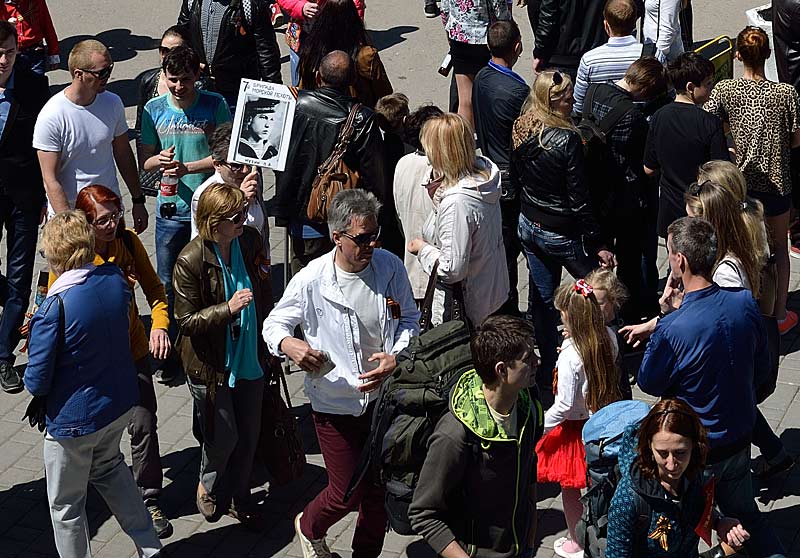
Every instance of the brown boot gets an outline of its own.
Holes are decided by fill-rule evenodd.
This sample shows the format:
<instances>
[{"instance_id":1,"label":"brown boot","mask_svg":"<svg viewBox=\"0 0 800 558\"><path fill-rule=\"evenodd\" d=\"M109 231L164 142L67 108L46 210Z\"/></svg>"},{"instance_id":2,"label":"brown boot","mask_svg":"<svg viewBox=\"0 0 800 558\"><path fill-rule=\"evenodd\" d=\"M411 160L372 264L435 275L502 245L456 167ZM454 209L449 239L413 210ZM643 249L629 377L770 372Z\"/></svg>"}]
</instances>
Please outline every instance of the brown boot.
<instances>
[{"instance_id":1,"label":"brown boot","mask_svg":"<svg viewBox=\"0 0 800 558\"><path fill-rule=\"evenodd\" d=\"M218 521L220 517L217 513L217 508L215 499L209 495L201 483L198 483L196 502L198 510L204 517L207 521L212 523Z\"/></svg>"}]
</instances>

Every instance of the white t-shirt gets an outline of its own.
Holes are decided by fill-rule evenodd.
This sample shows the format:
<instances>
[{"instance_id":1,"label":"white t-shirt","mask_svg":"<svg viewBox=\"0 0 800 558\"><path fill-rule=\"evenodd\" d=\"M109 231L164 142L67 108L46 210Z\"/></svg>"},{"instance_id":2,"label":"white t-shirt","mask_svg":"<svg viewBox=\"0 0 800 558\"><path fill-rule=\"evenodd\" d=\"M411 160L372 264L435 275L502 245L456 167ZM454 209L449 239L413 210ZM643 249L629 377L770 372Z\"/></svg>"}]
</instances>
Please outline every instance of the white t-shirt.
<instances>
[{"instance_id":1,"label":"white t-shirt","mask_svg":"<svg viewBox=\"0 0 800 558\"><path fill-rule=\"evenodd\" d=\"M74 207L77 194L82 188L94 184L103 185L120 194L112 146L113 139L128 132L123 103L118 95L107 91L99 93L92 104L81 106L69 101L62 90L48 100L38 116L33 135L33 147L38 150L59 153L59 163L57 177L62 186L70 206Z\"/></svg>"},{"instance_id":2,"label":"white t-shirt","mask_svg":"<svg viewBox=\"0 0 800 558\"><path fill-rule=\"evenodd\" d=\"M384 352L384 341L381 320L381 314L386 311L383 301L375 286L375 274L371 264L361 271L356 273L349 273L336 266L335 269L337 282L344 296L355 312L359 328L360 349L362 356L362 369L365 373L378 367L378 361L368 362L369 358L374 354Z\"/></svg>"}]
</instances>

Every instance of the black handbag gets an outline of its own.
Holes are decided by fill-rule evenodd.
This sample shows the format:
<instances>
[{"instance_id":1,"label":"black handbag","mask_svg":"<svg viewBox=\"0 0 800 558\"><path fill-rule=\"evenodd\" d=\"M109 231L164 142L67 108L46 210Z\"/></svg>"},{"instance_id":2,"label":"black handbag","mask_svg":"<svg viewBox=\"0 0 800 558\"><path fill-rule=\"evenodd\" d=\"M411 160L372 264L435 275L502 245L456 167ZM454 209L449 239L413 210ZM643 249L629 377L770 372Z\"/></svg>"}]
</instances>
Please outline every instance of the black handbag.
<instances>
[{"instance_id":1,"label":"black handbag","mask_svg":"<svg viewBox=\"0 0 800 558\"><path fill-rule=\"evenodd\" d=\"M292 412L291 401L282 367L275 363L271 368L271 374L265 384L261 416L261 429L257 452L259 457L273 478L273 484L277 486L284 485L301 477L306 463L306 459L298 422ZM285 394L286 402L281 395L281 386Z\"/></svg>"}]
</instances>

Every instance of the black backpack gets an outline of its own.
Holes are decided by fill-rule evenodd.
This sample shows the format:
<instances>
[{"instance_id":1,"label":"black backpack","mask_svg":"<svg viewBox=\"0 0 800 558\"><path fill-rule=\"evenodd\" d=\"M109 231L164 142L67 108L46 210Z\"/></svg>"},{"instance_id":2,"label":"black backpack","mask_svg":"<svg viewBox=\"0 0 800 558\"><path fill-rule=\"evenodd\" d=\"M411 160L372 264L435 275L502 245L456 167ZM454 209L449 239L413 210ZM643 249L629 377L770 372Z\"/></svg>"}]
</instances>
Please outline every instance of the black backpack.
<instances>
[{"instance_id":1,"label":"black backpack","mask_svg":"<svg viewBox=\"0 0 800 558\"><path fill-rule=\"evenodd\" d=\"M584 146L586 175L589 179L589 188L593 211L597 219L601 224L606 221L614 206L614 186L625 183L625 177L622 176L614 159L608 137L620 121L624 117L636 108L632 100L626 99L614 106L611 111L598 121L593 113L594 97L599 87L611 87L607 84L597 83L590 85L582 108L580 121L577 126Z\"/></svg>"},{"instance_id":2,"label":"black backpack","mask_svg":"<svg viewBox=\"0 0 800 558\"><path fill-rule=\"evenodd\" d=\"M411 339L409 345L397 355L397 366L392 375L383 382L373 411L370 434L361 457L360 465L356 470L345 495L346 502L361 481L368 482L370 474L385 487L385 505L390 527L401 535L414 535L408 517L408 511L428 449L428 441L438 421L448 410L450 392L462 374L473 368L472 356L469 344L471 329L467 321L457 320L448 321L427 331L436 276L436 266L433 269L423 305L423 333Z\"/></svg>"}]
</instances>

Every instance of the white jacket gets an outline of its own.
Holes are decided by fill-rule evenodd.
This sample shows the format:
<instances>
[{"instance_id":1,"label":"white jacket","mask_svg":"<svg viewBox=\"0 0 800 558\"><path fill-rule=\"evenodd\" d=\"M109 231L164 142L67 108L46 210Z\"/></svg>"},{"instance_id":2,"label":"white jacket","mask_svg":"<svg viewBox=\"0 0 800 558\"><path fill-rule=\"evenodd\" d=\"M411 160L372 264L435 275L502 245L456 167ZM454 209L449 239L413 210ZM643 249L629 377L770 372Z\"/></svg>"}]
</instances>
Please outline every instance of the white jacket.
<instances>
[{"instance_id":1,"label":"white jacket","mask_svg":"<svg viewBox=\"0 0 800 558\"><path fill-rule=\"evenodd\" d=\"M424 240L429 243L420 250L418 257L424 271L430 275L435 261L439 260L438 275L445 284L452 284L462 280L467 315L476 327L488 316L499 309L508 298L509 290L509 279L502 234L502 221L499 201L501 194L500 174L497 166L488 159L479 156L479 164L490 172L489 179L483 180L478 176L466 176L445 193L438 208L429 217L422 229Z\"/></svg>"},{"instance_id":2,"label":"white jacket","mask_svg":"<svg viewBox=\"0 0 800 558\"><path fill-rule=\"evenodd\" d=\"M360 416L365 412L370 401L377 397L378 390L368 394L359 392L356 388L364 382L357 377L363 372L358 320L353 308L346 300L335 278L334 261L335 250L314 260L291 279L282 297L264 322L262 334L272 354L283 356L279 349L282 339L293 336L296 325L301 325L306 341L313 349L326 351L336 367L325 376L313 378L308 374L305 379L305 391L315 412ZM412 336L419 333L419 315L404 267L400 259L386 250L375 249L371 263L383 304L382 320L385 352L395 354L407 346ZM388 297L400 304L400 319L394 319L386 301Z\"/></svg>"},{"instance_id":3,"label":"white jacket","mask_svg":"<svg viewBox=\"0 0 800 558\"><path fill-rule=\"evenodd\" d=\"M587 419L591 413L586 404L586 399L588 391L588 381L582 360L571 338L567 338L563 341L557 362L558 377L557 388L554 403L545 414L544 432L547 432L566 420L580 420ZM614 359L616 360L618 349L616 335L613 330L607 327L607 331L611 341Z\"/></svg>"}]
</instances>

